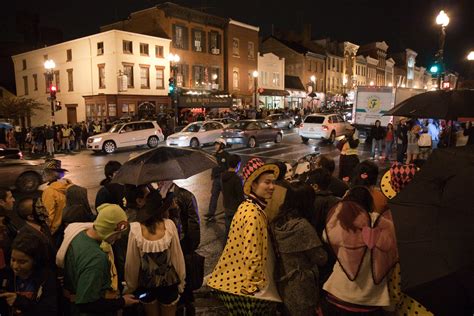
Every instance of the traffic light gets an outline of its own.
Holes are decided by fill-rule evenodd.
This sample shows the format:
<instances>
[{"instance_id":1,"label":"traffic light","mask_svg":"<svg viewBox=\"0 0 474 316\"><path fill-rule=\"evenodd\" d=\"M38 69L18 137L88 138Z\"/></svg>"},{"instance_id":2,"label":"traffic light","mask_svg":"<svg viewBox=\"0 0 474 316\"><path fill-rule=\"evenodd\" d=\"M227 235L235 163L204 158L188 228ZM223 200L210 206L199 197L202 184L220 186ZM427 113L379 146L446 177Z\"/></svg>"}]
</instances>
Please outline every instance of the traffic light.
<instances>
[{"instance_id":1,"label":"traffic light","mask_svg":"<svg viewBox=\"0 0 474 316\"><path fill-rule=\"evenodd\" d=\"M440 68L438 64L435 64L430 67L430 72L433 74L438 74L440 70Z\"/></svg>"},{"instance_id":2,"label":"traffic light","mask_svg":"<svg viewBox=\"0 0 474 316\"><path fill-rule=\"evenodd\" d=\"M170 96L174 94L176 88L175 85L175 79L171 77L170 79L169 77L169 94Z\"/></svg>"},{"instance_id":3,"label":"traffic light","mask_svg":"<svg viewBox=\"0 0 474 316\"><path fill-rule=\"evenodd\" d=\"M60 101L56 101L55 106L55 111L60 111L62 108L61 103Z\"/></svg>"},{"instance_id":4,"label":"traffic light","mask_svg":"<svg viewBox=\"0 0 474 316\"><path fill-rule=\"evenodd\" d=\"M56 86L52 84L51 86L50 84L50 97L53 99L57 98L56 97L57 88Z\"/></svg>"}]
</instances>

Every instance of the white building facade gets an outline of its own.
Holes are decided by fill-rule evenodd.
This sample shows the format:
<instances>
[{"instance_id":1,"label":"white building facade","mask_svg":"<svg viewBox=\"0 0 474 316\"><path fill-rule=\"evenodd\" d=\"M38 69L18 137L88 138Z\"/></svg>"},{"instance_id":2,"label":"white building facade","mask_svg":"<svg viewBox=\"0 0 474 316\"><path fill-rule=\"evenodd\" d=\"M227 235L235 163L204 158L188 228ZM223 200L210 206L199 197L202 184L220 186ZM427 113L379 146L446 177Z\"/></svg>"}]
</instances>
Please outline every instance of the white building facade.
<instances>
[{"instance_id":1,"label":"white building facade","mask_svg":"<svg viewBox=\"0 0 474 316\"><path fill-rule=\"evenodd\" d=\"M57 87L56 99L61 103L62 109L55 113L56 124L73 123L89 120L113 120L125 115L134 116L159 110L169 106L168 88L170 71L168 59L170 40L156 37L115 30L113 30L81 38L13 56L17 95L33 98L48 104L49 88L45 73L44 62L51 58L55 63L53 84ZM41 111L37 111L30 121L33 126L51 123L49 104Z\"/></svg>"},{"instance_id":2,"label":"white building facade","mask_svg":"<svg viewBox=\"0 0 474 316\"><path fill-rule=\"evenodd\" d=\"M264 107L270 109L284 108L285 104L285 97L289 94L285 89L285 60L272 53L258 54L258 91L259 107Z\"/></svg>"}]
</instances>

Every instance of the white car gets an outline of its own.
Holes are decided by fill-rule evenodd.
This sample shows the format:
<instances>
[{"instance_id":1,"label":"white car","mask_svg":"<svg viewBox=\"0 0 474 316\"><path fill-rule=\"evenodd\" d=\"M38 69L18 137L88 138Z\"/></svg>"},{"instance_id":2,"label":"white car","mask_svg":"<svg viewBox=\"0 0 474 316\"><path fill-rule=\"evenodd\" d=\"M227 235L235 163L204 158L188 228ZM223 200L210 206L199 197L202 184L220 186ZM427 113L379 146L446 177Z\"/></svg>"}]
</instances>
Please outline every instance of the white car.
<instances>
[{"instance_id":1,"label":"white car","mask_svg":"<svg viewBox=\"0 0 474 316\"><path fill-rule=\"evenodd\" d=\"M147 145L151 148L157 147L160 141L164 141L164 136L160 127L155 121L136 121L134 122L122 123L114 125L108 132L89 137L87 141L87 149L92 150L96 152L103 151L108 154L115 152L119 148L134 146Z\"/></svg>"},{"instance_id":2,"label":"white car","mask_svg":"<svg viewBox=\"0 0 474 316\"><path fill-rule=\"evenodd\" d=\"M345 121L341 115L335 114L311 114L306 117L303 122L300 126L299 130L299 134L303 142L306 143L310 139L323 139L333 143L337 137L345 134L346 130L350 125L349 123Z\"/></svg>"},{"instance_id":3,"label":"white car","mask_svg":"<svg viewBox=\"0 0 474 316\"><path fill-rule=\"evenodd\" d=\"M209 119L212 121L219 122L223 124L226 129L230 124L237 122L236 121L236 120L232 118L215 118L213 119Z\"/></svg>"},{"instance_id":4,"label":"white car","mask_svg":"<svg viewBox=\"0 0 474 316\"><path fill-rule=\"evenodd\" d=\"M222 123L213 121L205 121L201 122L194 122L189 124L185 127L179 132L171 135L167 137L166 143L168 146L191 147L196 148L201 146L201 145L214 143L216 139L220 138L223 131L224 126Z\"/></svg>"}]
</instances>

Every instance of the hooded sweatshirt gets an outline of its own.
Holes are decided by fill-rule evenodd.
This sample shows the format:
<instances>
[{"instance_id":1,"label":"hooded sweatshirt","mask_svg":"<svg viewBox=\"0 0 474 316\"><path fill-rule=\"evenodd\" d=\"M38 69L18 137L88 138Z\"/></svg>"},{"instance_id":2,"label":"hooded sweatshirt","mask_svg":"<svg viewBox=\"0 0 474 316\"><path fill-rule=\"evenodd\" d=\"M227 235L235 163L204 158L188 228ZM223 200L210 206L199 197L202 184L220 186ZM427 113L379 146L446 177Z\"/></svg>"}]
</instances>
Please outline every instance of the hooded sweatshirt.
<instances>
[{"instance_id":1,"label":"hooded sweatshirt","mask_svg":"<svg viewBox=\"0 0 474 316\"><path fill-rule=\"evenodd\" d=\"M230 210L235 213L240 204L244 201L244 197L242 179L233 171L225 171L221 177L222 181L223 203L225 209Z\"/></svg>"},{"instance_id":2,"label":"hooded sweatshirt","mask_svg":"<svg viewBox=\"0 0 474 316\"><path fill-rule=\"evenodd\" d=\"M51 183L43 192L42 197L43 204L47 211L49 219L51 233L54 235L60 226L62 222L62 216L63 210L66 205L66 191L69 186L73 183L67 179L61 179Z\"/></svg>"}]
</instances>

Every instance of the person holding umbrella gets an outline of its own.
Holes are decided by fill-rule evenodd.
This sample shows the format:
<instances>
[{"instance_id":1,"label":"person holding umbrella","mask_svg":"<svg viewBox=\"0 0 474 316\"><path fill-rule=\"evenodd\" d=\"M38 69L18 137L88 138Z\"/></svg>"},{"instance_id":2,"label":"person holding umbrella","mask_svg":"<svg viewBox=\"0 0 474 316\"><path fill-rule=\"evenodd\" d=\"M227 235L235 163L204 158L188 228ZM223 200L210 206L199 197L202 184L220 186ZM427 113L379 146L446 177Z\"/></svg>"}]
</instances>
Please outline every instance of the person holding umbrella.
<instances>
[{"instance_id":1,"label":"person holding umbrella","mask_svg":"<svg viewBox=\"0 0 474 316\"><path fill-rule=\"evenodd\" d=\"M280 172L279 167L275 164L265 164L260 158L252 158L243 169L244 183L244 192L249 198L241 203L233 218L231 227L223 253L207 282L208 286L217 291L218 296L230 312L240 315L274 315L274 308L281 300L273 278L274 260L273 248L268 228L268 220L264 210L268 201L272 198L275 188L274 183Z\"/></svg>"}]
</instances>

